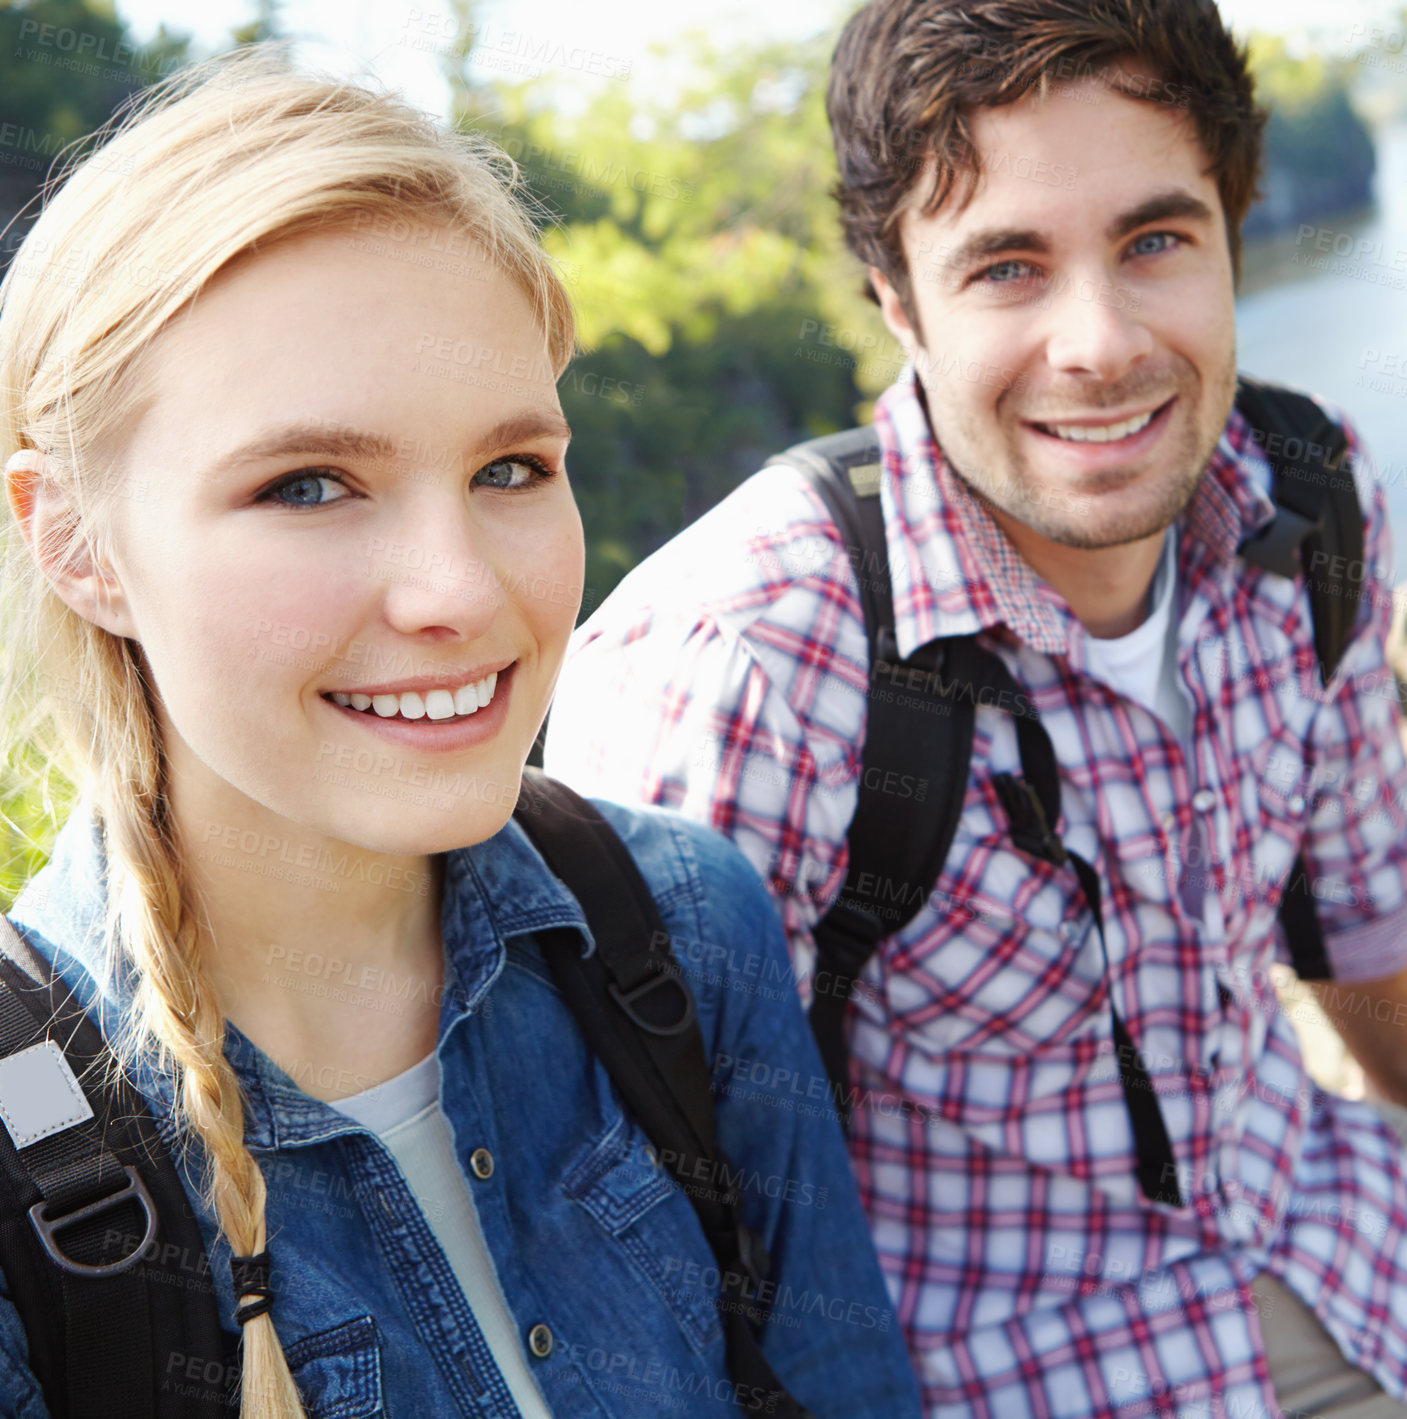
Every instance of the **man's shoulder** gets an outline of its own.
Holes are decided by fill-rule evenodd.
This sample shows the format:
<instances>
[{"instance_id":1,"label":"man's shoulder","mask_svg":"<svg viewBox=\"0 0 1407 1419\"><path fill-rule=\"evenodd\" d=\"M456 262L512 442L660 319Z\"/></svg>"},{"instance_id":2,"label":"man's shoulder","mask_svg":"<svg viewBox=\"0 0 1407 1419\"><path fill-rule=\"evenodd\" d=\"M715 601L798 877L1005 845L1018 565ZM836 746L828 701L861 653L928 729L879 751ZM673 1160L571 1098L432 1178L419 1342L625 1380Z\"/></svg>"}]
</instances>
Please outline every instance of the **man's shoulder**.
<instances>
[{"instance_id":1,"label":"man's shoulder","mask_svg":"<svg viewBox=\"0 0 1407 1419\"><path fill-rule=\"evenodd\" d=\"M586 624L595 631L646 615L652 621L684 618L692 624L707 618L742 634L756 621L777 614L782 605L817 595L828 600L855 598L857 591L843 540L820 499L799 470L782 464L764 467L632 570Z\"/></svg>"}]
</instances>

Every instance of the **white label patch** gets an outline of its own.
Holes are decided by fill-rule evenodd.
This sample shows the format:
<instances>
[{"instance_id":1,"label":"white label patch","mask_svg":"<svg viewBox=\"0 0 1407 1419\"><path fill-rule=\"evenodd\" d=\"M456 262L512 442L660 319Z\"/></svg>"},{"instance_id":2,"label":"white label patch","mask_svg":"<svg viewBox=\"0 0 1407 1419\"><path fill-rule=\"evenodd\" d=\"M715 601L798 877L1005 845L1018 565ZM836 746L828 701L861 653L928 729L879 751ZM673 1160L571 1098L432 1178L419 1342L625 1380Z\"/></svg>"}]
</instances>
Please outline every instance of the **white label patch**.
<instances>
[{"instance_id":1,"label":"white label patch","mask_svg":"<svg viewBox=\"0 0 1407 1419\"><path fill-rule=\"evenodd\" d=\"M16 1147L20 1149L92 1117L92 1110L59 1046L53 1040L46 1040L0 1061L0 1116Z\"/></svg>"}]
</instances>

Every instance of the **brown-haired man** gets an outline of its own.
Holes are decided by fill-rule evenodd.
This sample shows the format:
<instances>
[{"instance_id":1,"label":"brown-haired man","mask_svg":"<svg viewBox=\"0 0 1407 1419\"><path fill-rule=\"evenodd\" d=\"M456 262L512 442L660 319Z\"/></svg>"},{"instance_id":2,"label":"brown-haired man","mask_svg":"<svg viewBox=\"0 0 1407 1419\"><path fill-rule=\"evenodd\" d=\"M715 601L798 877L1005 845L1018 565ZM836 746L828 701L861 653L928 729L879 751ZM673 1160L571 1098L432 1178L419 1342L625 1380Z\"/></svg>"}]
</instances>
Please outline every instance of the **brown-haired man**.
<instances>
[{"instance_id":1,"label":"brown-haired man","mask_svg":"<svg viewBox=\"0 0 1407 1419\"><path fill-rule=\"evenodd\" d=\"M1400 1139L1373 1108L1316 1091L1270 981L1279 903L1300 850L1347 1039L1383 1095L1407 1105L1407 770L1383 647L1391 574L1383 504L1345 427L1366 536L1349 637L1325 687L1306 578L1252 565L1237 550L1276 518L1270 466L1235 398L1234 291L1240 224L1253 195L1263 123L1241 53L1203 0L875 0L852 18L838 46L829 94L846 235L910 364L876 405L880 490L899 656L939 636L968 635L1000 661L1012 698L979 704L957 835L917 915L881 943L849 1005L850 1144L879 1251L932 1414L986 1416L1407 1415L1407 1172ZM587 791L677 806L732 835L772 886L807 993L812 931L843 884L866 735L870 658L856 568L825 506L795 469L769 467L632 574L576 637L548 737L547 767ZM1032 706L1058 763L1058 836L1017 828ZM1158 1129L1177 1187L1149 1186L1146 1146ZM894 794L917 794L942 766L915 761Z\"/></svg>"}]
</instances>

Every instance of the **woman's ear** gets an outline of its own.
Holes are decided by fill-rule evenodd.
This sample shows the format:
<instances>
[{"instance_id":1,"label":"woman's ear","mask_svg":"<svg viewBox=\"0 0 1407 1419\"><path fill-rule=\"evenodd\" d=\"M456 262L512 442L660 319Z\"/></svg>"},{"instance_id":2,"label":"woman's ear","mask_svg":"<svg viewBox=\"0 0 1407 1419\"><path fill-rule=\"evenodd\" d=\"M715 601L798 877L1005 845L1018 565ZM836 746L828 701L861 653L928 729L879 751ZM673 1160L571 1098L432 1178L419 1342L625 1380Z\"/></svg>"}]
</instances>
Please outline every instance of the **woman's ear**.
<instances>
[{"instance_id":1,"label":"woman's ear","mask_svg":"<svg viewBox=\"0 0 1407 1419\"><path fill-rule=\"evenodd\" d=\"M74 506L46 475L46 454L32 449L15 452L4 466L5 491L10 511L32 556L55 593L78 615L115 635L128 637L136 635L130 609L115 572L95 555L90 539L82 534Z\"/></svg>"}]
</instances>

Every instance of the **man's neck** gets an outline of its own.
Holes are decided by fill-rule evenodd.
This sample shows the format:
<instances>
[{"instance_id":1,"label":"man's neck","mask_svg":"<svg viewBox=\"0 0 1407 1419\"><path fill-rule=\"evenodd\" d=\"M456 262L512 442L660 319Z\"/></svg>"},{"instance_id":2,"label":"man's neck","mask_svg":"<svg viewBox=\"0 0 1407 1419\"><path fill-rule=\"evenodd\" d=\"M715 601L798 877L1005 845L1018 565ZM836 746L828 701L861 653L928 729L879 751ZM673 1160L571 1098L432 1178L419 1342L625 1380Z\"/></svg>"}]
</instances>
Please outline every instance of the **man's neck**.
<instances>
[{"instance_id":1,"label":"man's neck","mask_svg":"<svg viewBox=\"0 0 1407 1419\"><path fill-rule=\"evenodd\" d=\"M1146 619L1151 609L1151 591L1166 536L1165 528L1137 542L1099 549L1074 548L1052 541L994 507L988 510L1024 561L1068 602L1074 615L1094 638L1111 639L1129 634Z\"/></svg>"}]
</instances>

